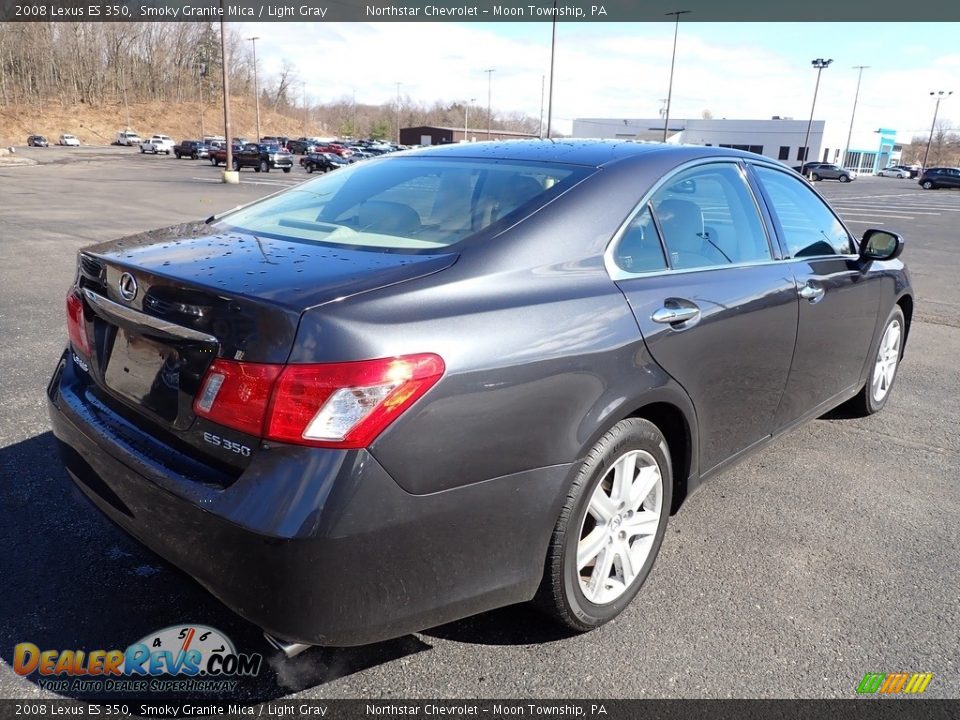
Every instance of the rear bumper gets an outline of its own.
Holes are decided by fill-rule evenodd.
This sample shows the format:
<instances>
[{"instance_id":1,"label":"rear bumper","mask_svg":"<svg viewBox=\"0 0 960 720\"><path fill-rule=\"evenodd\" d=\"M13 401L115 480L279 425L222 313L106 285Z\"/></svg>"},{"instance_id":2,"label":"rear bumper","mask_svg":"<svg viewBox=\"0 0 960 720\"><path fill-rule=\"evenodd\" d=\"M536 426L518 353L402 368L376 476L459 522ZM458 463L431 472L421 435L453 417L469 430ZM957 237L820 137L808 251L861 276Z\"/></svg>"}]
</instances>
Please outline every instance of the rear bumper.
<instances>
[{"instance_id":1,"label":"rear bumper","mask_svg":"<svg viewBox=\"0 0 960 720\"><path fill-rule=\"evenodd\" d=\"M84 494L115 523L168 561L187 572L235 612L281 639L319 645L358 645L387 639L532 597L539 583L548 540L565 492L569 465L543 468L420 497L403 491L368 452L283 446L261 447L246 472L228 488L204 483L202 477L177 475L150 456L137 453L129 437L114 436L102 409L86 401L82 372L65 353L48 389L50 418L67 470Z\"/></svg>"}]
</instances>

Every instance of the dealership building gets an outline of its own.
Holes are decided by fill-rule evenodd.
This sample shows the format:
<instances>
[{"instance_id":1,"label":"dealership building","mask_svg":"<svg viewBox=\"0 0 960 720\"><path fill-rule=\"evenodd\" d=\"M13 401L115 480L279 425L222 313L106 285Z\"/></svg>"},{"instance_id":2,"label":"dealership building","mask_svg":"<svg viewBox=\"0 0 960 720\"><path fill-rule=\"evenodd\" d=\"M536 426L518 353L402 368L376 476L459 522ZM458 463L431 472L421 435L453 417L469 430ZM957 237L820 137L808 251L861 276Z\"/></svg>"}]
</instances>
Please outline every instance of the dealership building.
<instances>
[{"instance_id":1,"label":"dealership building","mask_svg":"<svg viewBox=\"0 0 960 720\"><path fill-rule=\"evenodd\" d=\"M667 128L667 143L724 147L750 151L792 165L799 165L803 160L808 121L776 116L767 120L741 119L671 119ZM832 162L862 173L873 173L885 166L899 162L900 150L894 130L882 129L866 133L856 133L851 137L849 150L841 160L847 133L825 133L825 121L815 119L810 126L807 158L811 161ZM573 137L634 140L644 142L663 141L664 118L628 119L579 118L573 121Z\"/></svg>"}]
</instances>

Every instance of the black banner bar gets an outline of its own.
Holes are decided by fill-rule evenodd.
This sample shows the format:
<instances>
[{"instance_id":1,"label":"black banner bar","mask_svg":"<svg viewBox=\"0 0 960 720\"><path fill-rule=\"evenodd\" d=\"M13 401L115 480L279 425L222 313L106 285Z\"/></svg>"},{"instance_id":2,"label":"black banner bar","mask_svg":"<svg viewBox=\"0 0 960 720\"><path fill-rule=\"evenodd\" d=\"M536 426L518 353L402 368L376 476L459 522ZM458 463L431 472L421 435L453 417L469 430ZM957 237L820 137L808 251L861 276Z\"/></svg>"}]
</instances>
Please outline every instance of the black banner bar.
<instances>
[{"instance_id":1,"label":"black banner bar","mask_svg":"<svg viewBox=\"0 0 960 720\"><path fill-rule=\"evenodd\" d=\"M881 700L864 698L847 700L453 700L290 700L253 704L220 701L147 699L80 702L72 700L0 700L0 720L17 718L86 717L121 720L134 717L157 718L213 717L237 719L258 718L314 718L328 720L415 718L455 719L482 718L501 720L520 718L584 718L590 720L830 720L954 720L960 716L960 700L929 700L915 699Z\"/></svg>"},{"instance_id":2,"label":"black banner bar","mask_svg":"<svg viewBox=\"0 0 960 720\"><path fill-rule=\"evenodd\" d=\"M225 20L235 22L551 22L555 15L560 22L660 22L673 20L665 14L678 8L677 0L558 0L555 7L552 0L506 0L502 2L487 0L415 0L392 2L381 0L293 0L270 2L247 0L58 0L50 3L39 0L0 0L0 21L27 22L119 22L139 21L194 22ZM830 2L773 2L769 0L685 0L681 5L691 13L686 18L692 22L879 22L960 22L960 2L956 0L925 0L921 3L905 3L900 0L834 0Z\"/></svg>"}]
</instances>

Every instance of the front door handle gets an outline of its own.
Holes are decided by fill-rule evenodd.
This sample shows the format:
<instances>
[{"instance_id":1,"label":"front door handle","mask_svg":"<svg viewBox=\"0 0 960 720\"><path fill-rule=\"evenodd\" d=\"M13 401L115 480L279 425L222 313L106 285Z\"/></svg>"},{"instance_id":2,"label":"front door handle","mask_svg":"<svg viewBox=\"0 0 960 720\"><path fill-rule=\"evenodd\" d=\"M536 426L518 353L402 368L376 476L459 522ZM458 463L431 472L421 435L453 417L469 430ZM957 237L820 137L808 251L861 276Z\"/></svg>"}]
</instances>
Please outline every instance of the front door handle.
<instances>
[{"instance_id":1,"label":"front door handle","mask_svg":"<svg viewBox=\"0 0 960 720\"><path fill-rule=\"evenodd\" d=\"M700 310L695 306L664 306L655 311L651 317L654 322L668 324L682 323L696 318L700 314Z\"/></svg>"},{"instance_id":2,"label":"front door handle","mask_svg":"<svg viewBox=\"0 0 960 720\"><path fill-rule=\"evenodd\" d=\"M824 288L810 284L806 284L798 291L801 298L814 302L819 301L824 296L825 292Z\"/></svg>"}]
</instances>

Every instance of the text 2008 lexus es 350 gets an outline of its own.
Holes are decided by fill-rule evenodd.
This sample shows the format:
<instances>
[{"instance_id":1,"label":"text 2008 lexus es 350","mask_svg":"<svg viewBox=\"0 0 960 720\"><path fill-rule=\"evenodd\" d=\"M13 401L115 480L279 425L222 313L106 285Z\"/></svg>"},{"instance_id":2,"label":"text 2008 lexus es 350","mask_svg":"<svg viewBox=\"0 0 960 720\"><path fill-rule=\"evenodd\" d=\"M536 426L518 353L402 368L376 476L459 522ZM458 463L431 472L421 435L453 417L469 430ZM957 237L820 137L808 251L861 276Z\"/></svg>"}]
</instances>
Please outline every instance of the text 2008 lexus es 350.
<instances>
[{"instance_id":1,"label":"text 2008 lexus es 350","mask_svg":"<svg viewBox=\"0 0 960 720\"><path fill-rule=\"evenodd\" d=\"M48 387L52 423L70 475L96 505L129 533L198 580L229 607L284 643L350 645L376 641L529 599L575 630L589 630L617 616L637 593L655 561L670 513L700 484L779 434L845 401L870 414L887 403L910 326L913 299L899 236L875 229L856 239L822 198L792 170L756 155L718 148L575 141L515 141L429 148L357 164L181 231L108 242L82 251L66 302L69 342Z\"/></svg>"}]
</instances>

